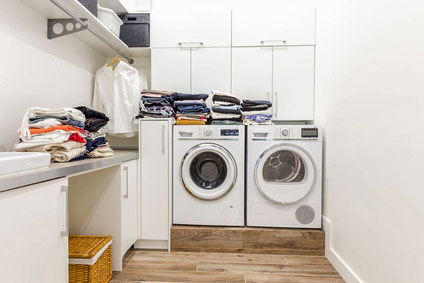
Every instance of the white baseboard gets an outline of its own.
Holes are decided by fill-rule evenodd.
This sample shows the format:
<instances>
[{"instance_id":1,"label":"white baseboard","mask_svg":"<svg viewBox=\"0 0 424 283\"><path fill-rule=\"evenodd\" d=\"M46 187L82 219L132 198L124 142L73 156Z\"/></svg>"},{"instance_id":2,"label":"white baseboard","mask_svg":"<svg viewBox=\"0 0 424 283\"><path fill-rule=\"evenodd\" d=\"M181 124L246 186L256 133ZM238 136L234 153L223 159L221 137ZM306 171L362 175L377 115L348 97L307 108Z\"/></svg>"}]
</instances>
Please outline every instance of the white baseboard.
<instances>
[{"instance_id":1,"label":"white baseboard","mask_svg":"<svg viewBox=\"0 0 424 283\"><path fill-rule=\"evenodd\" d=\"M166 240L137 240L133 247L136 249L153 249L168 250L169 246L168 245L168 241Z\"/></svg>"},{"instance_id":2,"label":"white baseboard","mask_svg":"<svg viewBox=\"0 0 424 283\"><path fill-rule=\"evenodd\" d=\"M333 249L332 242L332 226L333 224L331 220L324 216L323 217L323 228L325 231L325 254L327 258L347 283L360 283L364 282L352 269L340 255Z\"/></svg>"}]
</instances>

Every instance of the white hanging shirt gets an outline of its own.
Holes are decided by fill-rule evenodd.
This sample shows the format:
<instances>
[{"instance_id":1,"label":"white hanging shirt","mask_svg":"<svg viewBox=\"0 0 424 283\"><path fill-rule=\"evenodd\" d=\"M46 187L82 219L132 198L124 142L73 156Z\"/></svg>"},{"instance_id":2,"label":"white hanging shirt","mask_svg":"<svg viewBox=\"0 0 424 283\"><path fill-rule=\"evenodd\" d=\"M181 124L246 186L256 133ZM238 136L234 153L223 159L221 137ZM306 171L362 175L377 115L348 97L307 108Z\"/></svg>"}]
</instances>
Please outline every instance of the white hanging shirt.
<instances>
[{"instance_id":1,"label":"white hanging shirt","mask_svg":"<svg viewBox=\"0 0 424 283\"><path fill-rule=\"evenodd\" d=\"M110 119L107 125L107 133L114 135L129 137L134 136L137 131L137 119L135 118L139 113L139 108L141 95L139 74L137 70L126 63L121 61L114 70L106 65L102 66L96 73L96 77L93 97L92 108L106 114Z\"/></svg>"}]
</instances>

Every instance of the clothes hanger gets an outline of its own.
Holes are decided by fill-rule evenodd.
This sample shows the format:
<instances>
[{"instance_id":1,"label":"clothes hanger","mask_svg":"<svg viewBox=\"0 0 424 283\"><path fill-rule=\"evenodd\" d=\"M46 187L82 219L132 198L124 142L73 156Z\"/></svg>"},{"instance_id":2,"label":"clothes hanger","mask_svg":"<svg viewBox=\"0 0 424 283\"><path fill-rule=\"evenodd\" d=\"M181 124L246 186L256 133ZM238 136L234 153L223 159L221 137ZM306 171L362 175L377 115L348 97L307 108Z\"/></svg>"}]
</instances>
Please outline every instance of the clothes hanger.
<instances>
[{"instance_id":1,"label":"clothes hanger","mask_svg":"<svg viewBox=\"0 0 424 283\"><path fill-rule=\"evenodd\" d=\"M114 57L111 62L110 61L107 65L107 67L112 67L112 70L115 70L117 65L121 62L121 59L118 57Z\"/></svg>"}]
</instances>

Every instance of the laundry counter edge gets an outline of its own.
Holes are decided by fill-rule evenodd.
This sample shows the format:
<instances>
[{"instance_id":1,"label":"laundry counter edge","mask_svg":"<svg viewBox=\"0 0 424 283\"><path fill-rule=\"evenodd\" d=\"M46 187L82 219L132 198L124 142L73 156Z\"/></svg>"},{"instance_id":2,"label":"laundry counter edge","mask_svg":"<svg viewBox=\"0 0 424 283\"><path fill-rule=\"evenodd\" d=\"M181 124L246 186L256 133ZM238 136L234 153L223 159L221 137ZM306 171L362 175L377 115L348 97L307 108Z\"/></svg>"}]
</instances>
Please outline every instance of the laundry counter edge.
<instances>
[{"instance_id":1,"label":"laundry counter edge","mask_svg":"<svg viewBox=\"0 0 424 283\"><path fill-rule=\"evenodd\" d=\"M113 156L104 158L97 158L65 163L51 163L48 168L27 171L0 176L0 193L6 191L42 182L77 174L82 174L91 171L113 166L118 165L124 162L138 159L139 155L137 150L114 150L115 154Z\"/></svg>"}]
</instances>

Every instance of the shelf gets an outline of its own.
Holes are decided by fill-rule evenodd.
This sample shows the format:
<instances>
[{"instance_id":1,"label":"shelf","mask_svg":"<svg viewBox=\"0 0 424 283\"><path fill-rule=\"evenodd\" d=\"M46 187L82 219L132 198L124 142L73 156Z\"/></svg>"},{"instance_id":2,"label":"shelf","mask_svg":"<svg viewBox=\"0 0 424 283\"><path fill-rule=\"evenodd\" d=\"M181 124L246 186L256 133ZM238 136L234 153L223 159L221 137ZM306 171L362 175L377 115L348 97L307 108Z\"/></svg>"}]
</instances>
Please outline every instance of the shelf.
<instances>
[{"instance_id":1,"label":"shelf","mask_svg":"<svg viewBox=\"0 0 424 283\"><path fill-rule=\"evenodd\" d=\"M150 58L150 48L130 48L113 33L102 23L81 4L76 0L58 0L60 3L76 16L80 18L84 18L88 19L88 26L112 45L123 53L135 58ZM34 10L48 19L66 19L70 18L66 13L57 7L51 2L48 0L21 0L21 2L32 8ZM87 30L69 35L74 36L101 54L106 57L112 57L117 56L115 51L101 40L88 31Z\"/></svg>"}]
</instances>

